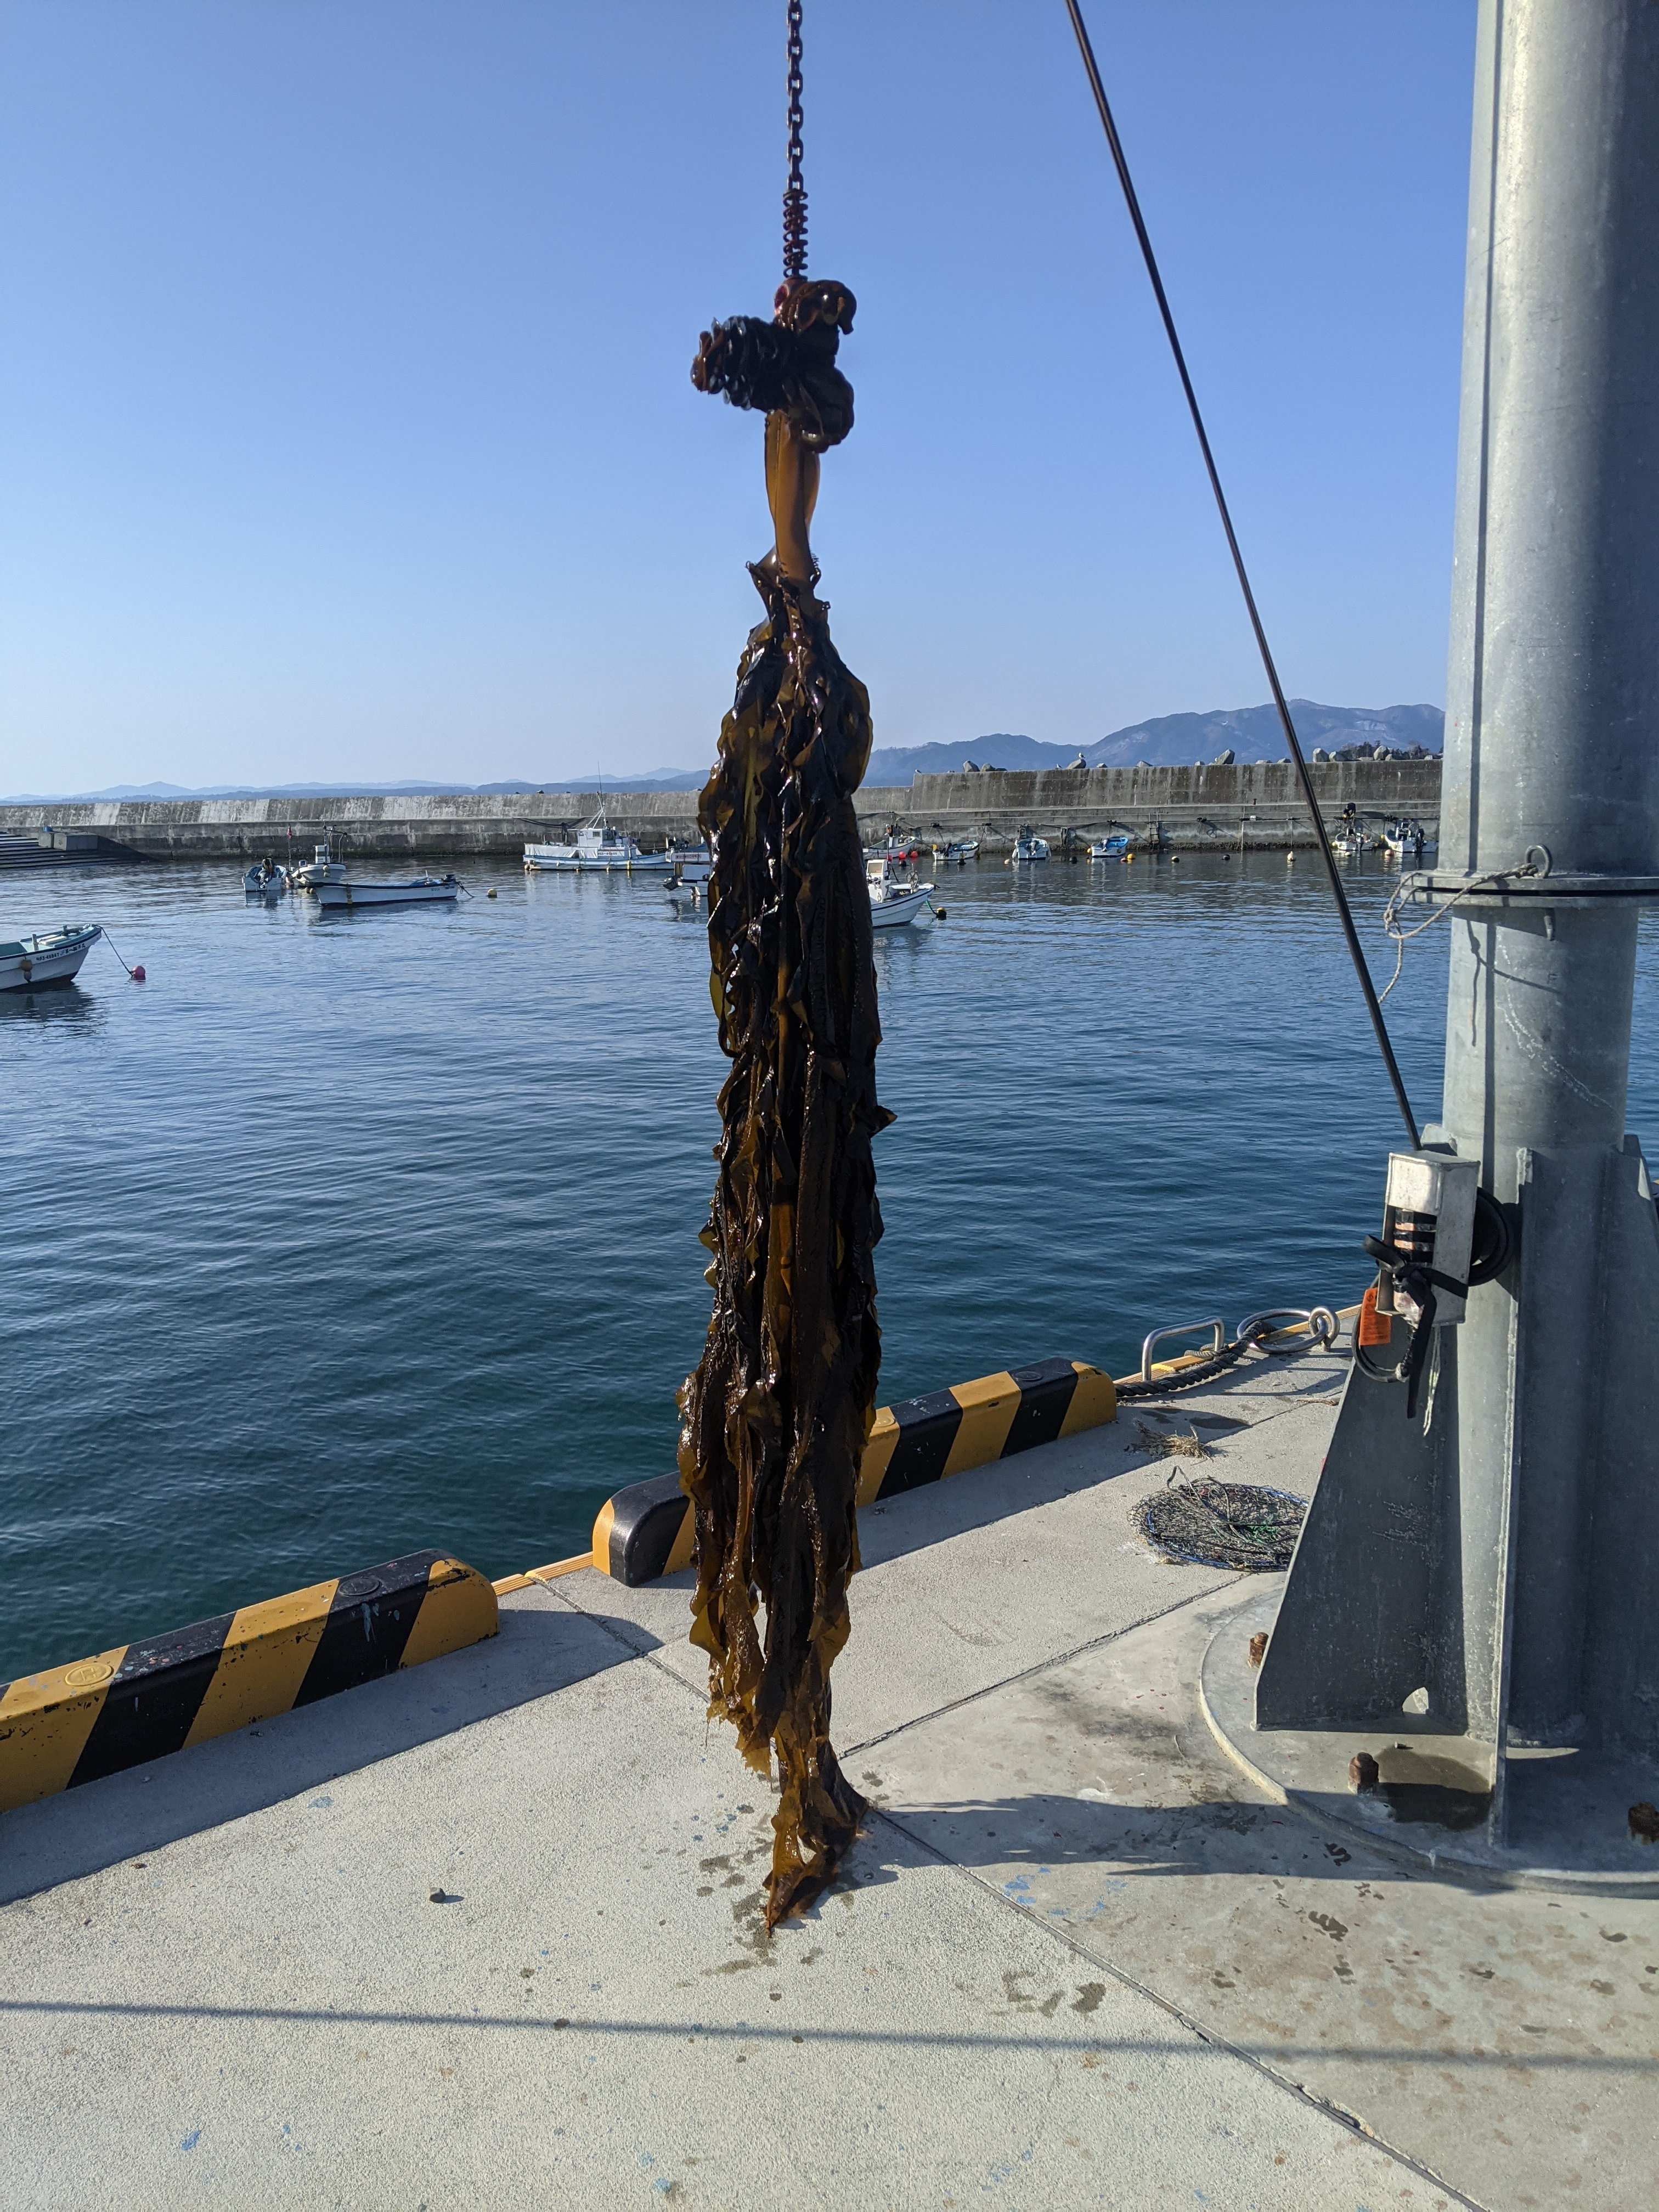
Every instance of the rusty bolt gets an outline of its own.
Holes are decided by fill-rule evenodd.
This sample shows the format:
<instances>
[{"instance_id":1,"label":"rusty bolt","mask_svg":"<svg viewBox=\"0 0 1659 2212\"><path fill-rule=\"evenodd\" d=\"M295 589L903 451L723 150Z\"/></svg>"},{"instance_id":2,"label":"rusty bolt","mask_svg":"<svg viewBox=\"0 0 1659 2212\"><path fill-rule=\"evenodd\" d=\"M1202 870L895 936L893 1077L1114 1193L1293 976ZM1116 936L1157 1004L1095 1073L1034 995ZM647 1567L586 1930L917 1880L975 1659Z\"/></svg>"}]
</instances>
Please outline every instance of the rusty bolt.
<instances>
[{"instance_id":1,"label":"rusty bolt","mask_svg":"<svg viewBox=\"0 0 1659 2212\"><path fill-rule=\"evenodd\" d=\"M1634 1840L1644 1845L1659 1842L1659 1809L1651 1802L1643 1801L1631 1806L1627 1815L1630 1834Z\"/></svg>"},{"instance_id":2,"label":"rusty bolt","mask_svg":"<svg viewBox=\"0 0 1659 2212\"><path fill-rule=\"evenodd\" d=\"M1361 1750L1352 1758L1349 1765L1349 1780L1351 1788L1358 1794L1373 1791L1377 1788L1380 1777L1377 1761L1370 1753Z\"/></svg>"},{"instance_id":3,"label":"rusty bolt","mask_svg":"<svg viewBox=\"0 0 1659 2212\"><path fill-rule=\"evenodd\" d=\"M1261 1665L1268 1643L1267 1632L1255 1632L1250 1638L1249 1646L1249 1663L1252 1668L1257 1668Z\"/></svg>"}]
</instances>

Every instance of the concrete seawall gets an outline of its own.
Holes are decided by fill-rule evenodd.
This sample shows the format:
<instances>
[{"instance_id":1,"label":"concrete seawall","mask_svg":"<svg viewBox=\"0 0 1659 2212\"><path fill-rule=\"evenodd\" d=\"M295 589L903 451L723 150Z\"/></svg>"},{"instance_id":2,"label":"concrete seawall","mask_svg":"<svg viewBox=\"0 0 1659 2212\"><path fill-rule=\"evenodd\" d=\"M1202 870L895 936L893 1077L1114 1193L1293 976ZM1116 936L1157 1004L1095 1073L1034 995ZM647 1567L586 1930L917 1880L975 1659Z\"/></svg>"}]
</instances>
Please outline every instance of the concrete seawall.
<instances>
[{"instance_id":1,"label":"concrete seawall","mask_svg":"<svg viewBox=\"0 0 1659 2212\"><path fill-rule=\"evenodd\" d=\"M0 836L33 836L48 818L59 831L97 833L104 854L117 849L145 860L202 860L309 858L312 845L327 836L342 860L519 855L524 842L568 839L602 804L599 793L541 792L532 793L112 801L0 807ZM1314 842L1289 763L1249 765L978 773L916 777L910 787L860 790L856 808L866 839L878 839L891 826L927 840L978 836L988 852L1006 851L1023 824L1053 840L1121 830L1182 849L1290 847ZM1403 814L1434 832L1439 812L1440 761L1418 760L1319 763L1311 773L1328 823L1352 803L1370 829ZM696 836L696 793L605 793L608 818L649 848Z\"/></svg>"}]
</instances>

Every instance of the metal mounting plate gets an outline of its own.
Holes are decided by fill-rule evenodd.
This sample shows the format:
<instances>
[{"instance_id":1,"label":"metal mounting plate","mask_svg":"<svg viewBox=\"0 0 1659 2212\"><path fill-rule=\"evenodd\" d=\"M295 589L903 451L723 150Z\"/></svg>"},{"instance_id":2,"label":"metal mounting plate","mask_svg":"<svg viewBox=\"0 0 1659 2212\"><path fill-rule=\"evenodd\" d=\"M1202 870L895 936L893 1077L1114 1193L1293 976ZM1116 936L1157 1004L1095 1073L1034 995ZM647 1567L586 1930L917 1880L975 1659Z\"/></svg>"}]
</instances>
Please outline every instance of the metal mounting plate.
<instances>
[{"instance_id":1,"label":"metal mounting plate","mask_svg":"<svg viewBox=\"0 0 1659 2212\"><path fill-rule=\"evenodd\" d=\"M1659 903L1659 876L1551 872L1529 875L1500 875L1493 872L1455 872L1434 870L1417 872L1402 879L1400 895L1407 904L1438 904L1455 896L1463 906L1557 905L1596 902L1613 899Z\"/></svg>"}]
</instances>

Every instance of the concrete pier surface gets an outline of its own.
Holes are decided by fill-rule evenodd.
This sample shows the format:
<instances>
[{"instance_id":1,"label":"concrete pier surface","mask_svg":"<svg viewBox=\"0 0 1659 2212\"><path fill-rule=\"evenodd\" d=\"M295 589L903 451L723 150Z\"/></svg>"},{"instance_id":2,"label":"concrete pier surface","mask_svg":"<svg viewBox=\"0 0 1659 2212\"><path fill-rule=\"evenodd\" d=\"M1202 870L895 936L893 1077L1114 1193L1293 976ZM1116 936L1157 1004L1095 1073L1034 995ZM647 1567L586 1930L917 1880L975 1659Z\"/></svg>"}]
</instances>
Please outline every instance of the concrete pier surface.
<instances>
[{"instance_id":1,"label":"concrete pier surface","mask_svg":"<svg viewBox=\"0 0 1659 2212\"><path fill-rule=\"evenodd\" d=\"M97 837L100 856L155 860L308 860L316 841L330 838L337 859L520 855L525 842L566 841L604 805L610 820L651 849L696 836L696 792L557 792L106 801L0 806L0 839L36 839L48 817L61 837ZM879 841L893 825L926 840L979 836L988 854L1004 854L1025 824L1054 841L1122 831L1182 849L1264 849L1313 844L1314 834L1288 762L1220 766L981 773L915 778L910 787L866 788L857 794L858 819L866 842ZM1437 835L1441 763L1428 758L1318 763L1312 772L1322 809L1331 825L1350 804L1373 831L1401 816Z\"/></svg>"},{"instance_id":2,"label":"concrete pier surface","mask_svg":"<svg viewBox=\"0 0 1659 2212\"><path fill-rule=\"evenodd\" d=\"M555 2206L1145 2208L1195 2203L1279 2212L1645 2205L1659 2179L1659 1905L1459 1886L1303 1821L1245 1778L1205 1726L1196 1686L1206 1644L1261 1596L1267 1579L1159 1562L1135 1532L1133 1507L1170 1477L1205 1473L1308 1492L1316 1479L1346 1360L1251 1360L1221 1383L866 1511L851 1641L836 1672L836 1741L875 1809L840 1882L808 1917L765 1937L757 1884L769 1857L769 1788L703 1720L704 1662L686 1643L686 1577L631 1592L587 1570L506 1596L498 1640L0 1818L1 2164L8 2203L48 2208ZM1209 1459L1163 1455L1166 1435L1204 1442Z\"/></svg>"}]
</instances>

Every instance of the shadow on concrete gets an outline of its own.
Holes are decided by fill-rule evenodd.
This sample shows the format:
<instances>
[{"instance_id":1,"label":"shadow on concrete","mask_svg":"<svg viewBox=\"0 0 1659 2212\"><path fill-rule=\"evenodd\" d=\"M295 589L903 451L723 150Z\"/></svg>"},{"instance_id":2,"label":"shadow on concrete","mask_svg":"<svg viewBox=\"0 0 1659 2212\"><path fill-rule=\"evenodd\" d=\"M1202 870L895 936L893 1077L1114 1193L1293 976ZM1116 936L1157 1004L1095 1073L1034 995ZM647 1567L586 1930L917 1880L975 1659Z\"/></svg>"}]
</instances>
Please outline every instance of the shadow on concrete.
<instances>
[{"instance_id":1,"label":"shadow on concrete","mask_svg":"<svg viewBox=\"0 0 1659 2212\"><path fill-rule=\"evenodd\" d=\"M1114 2052L1128 2060L1148 2055L1238 2055L1243 2047L1208 2035L1196 2047L1192 2035L1121 2039L1109 2012L1097 2032L1040 2033L1030 2025L1030 2014L1047 2021L1067 2012L1088 2017L1098 2012L1109 1984L1095 1980L1054 1990L1052 2002L1012 1990L1006 2014L1015 2024L1005 2032L945 2030L708 2021L687 2017L648 2019L333 2007L323 2008L0 1998L0 2016L234 2023L255 2021L337 2031L343 2025L410 2031L437 2027L466 2033L563 2034L581 2044L608 2039L762 2046L783 2044L897 2051L934 2049L983 2051L1084 2053ZM1312 2042L1272 2045L1273 2060L1321 2060L1358 2055L1371 2063L1403 2065L1437 2063L1469 2069L1516 2070L1515 2053L1437 2047L1340 2045ZM1659 2069L1659 2061L1635 2054L1527 2052L1526 2069L1646 2075ZM1036 1978L1023 1973L1007 1978L1014 1984Z\"/></svg>"},{"instance_id":2,"label":"shadow on concrete","mask_svg":"<svg viewBox=\"0 0 1659 2212\"><path fill-rule=\"evenodd\" d=\"M546 1593L534 1591L502 1604L500 1635L467 1649L239 1731L0 1815L0 1905L34 1893L256 1811L336 1778L453 1733L641 1656L657 1642L637 1625L553 1603Z\"/></svg>"},{"instance_id":3,"label":"shadow on concrete","mask_svg":"<svg viewBox=\"0 0 1659 2212\"><path fill-rule=\"evenodd\" d=\"M1374 1876L1395 1885L1414 1877L1396 1861L1370 1850L1357 1838L1351 1843L1331 1838L1282 1805L1217 1798L1180 1804L1139 1805L1037 1792L1024 1797L988 1797L922 1805L872 1801L875 1815L844 1869L856 1888L893 1881L908 1863L882 1847L884 1826L944 1863L999 1877L994 1884L1014 1903L1032 1904L1031 1881L1056 1869L1089 1865L1100 1868L1103 1883L1098 1901L1084 1911L1103 1910L1139 1877L1229 1875L1336 1880L1349 1885ZM878 1784L857 1759L848 1759L848 1771L860 1790L878 1790Z\"/></svg>"}]
</instances>

